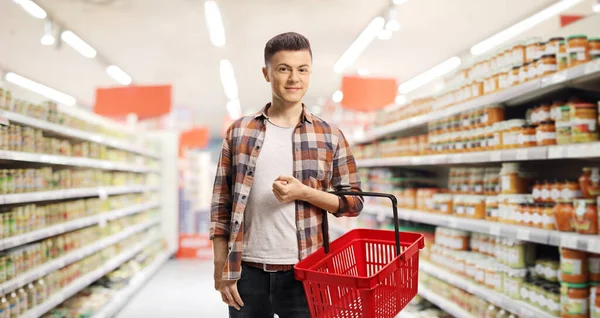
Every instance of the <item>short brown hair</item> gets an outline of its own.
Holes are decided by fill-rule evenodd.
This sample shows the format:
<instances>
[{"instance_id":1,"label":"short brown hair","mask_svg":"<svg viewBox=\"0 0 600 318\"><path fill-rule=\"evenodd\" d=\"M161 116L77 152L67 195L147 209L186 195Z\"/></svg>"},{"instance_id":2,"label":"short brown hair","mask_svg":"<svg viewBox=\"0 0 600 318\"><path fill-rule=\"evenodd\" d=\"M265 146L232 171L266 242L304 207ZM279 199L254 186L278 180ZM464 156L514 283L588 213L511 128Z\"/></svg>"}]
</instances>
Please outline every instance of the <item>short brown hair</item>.
<instances>
[{"instance_id":1,"label":"short brown hair","mask_svg":"<svg viewBox=\"0 0 600 318\"><path fill-rule=\"evenodd\" d=\"M297 51L308 50L312 60L312 52L309 40L304 36L300 34L293 32L286 32L278 35L274 37L267 42L265 47L264 52L265 65L267 65L271 59L273 55L280 51Z\"/></svg>"}]
</instances>

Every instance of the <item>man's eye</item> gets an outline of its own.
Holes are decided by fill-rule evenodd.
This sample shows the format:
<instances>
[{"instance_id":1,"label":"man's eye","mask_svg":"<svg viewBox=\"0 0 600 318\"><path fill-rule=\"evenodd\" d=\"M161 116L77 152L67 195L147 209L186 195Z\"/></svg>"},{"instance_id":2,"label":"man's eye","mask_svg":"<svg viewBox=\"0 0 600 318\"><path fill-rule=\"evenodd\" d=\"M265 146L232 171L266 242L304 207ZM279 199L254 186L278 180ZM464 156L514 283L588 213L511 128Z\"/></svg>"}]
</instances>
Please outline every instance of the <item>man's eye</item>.
<instances>
[{"instance_id":1,"label":"man's eye","mask_svg":"<svg viewBox=\"0 0 600 318\"><path fill-rule=\"evenodd\" d=\"M280 71L285 72L283 71L288 71L288 69L289 68L284 67L280 68Z\"/></svg>"},{"instance_id":2,"label":"man's eye","mask_svg":"<svg viewBox=\"0 0 600 318\"><path fill-rule=\"evenodd\" d=\"M300 72L303 73L307 73L308 71L308 69L300 69Z\"/></svg>"}]
</instances>

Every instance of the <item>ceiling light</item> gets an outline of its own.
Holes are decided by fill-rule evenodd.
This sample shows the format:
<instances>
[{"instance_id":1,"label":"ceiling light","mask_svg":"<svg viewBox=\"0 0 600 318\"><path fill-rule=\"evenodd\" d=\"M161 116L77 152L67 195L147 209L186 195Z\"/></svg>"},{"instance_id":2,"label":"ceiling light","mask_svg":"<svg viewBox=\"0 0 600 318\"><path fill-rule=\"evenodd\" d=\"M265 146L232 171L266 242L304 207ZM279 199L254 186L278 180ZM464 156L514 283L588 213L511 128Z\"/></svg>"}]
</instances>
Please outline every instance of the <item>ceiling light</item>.
<instances>
[{"instance_id":1,"label":"ceiling light","mask_svg":"<svg viewBox=\"0 0 600 318\"><path fill-rule=\"evenodd\" d=\"M10 82L19 86L37 93L45 97L53 100L59 103L69 106L74 106L76 102L75 98L71 96L46 86L11 72L10 72L5 75L6 81Z\"/></svg>"},{"instance_id":2,"label":"ceiling light","mask_svg":"<svg viewBox=\"0 0 600 318\"><path fill-rule=\"evenodd\" d=\"M226 43L225 32L224 28L221 14L218 6L215 1L205 1L205 18L207 26L209 33L210 39L213 45L217 47L223 47Z\"/></svg>"},{"instance_id":3,"label":"ceiling light","mask_svg":"<svg viewBox=\"0 0 600 318\"><path fill-rule=\"evenodd\" d=\"M347 66L351 65L354 61L366 48L380 32L383 27L385 22L384 18L380 17L374 18L345 52L336 63L334 67L334 71L341 74Z\"/></svg>"},{"instance_id":4,"label":"ceiling light","mask_svg":"<svg viewBox=\"0 0 600 318\"><path fill-rule=\"evenodd\" d=\"M599 13L600 13L600 0L596 0L596 2L593 6L592 8L594 12Z\"/></svg>"},{"instance_id":5,"label":"ceiling light","mask_svg":"<svg viewBox=\"0 0 600 318\"><path fill-rule=\"evenodd\" d=\"M220 75L222 84L226 95L228 99L233 100L238 98L238 87L236 81L235 75L232 64L229 60L224 59L220 61Z\"/></svg>"},{"instance_id":6,"label":"ceiling light","mask_svg":"<svg viewBox=\"0 0 600 318\"><path fill-rule=\"evenodd\" d=\"M396 20L390 20L386 23L385 27L387 30L392 31L394 32L399 30L401 27L400 23Z\"/></svg>"},{"instance_id":7,"label":"ceiling light","mask_svg":"<svg viewBox=\"0 0 600 318\"><path fill-rule=\"evenodd\" d=\"M32 16L38 19L44 19L48 16L47 15L46 11L39 6L34 2L30 0L13 0L14 2L18 4L27 12Z\"/></svg>"},{"instance_id":8,"label":"ceiling light","mask_svg":"<svg viewBox=\"0 0 600 318\"><path fill-rule=\"evenodd\" d=\"M344 96L342 91L338 90L336 91L335 91L332 97L333 102L338 103L339 103L343 100L343 96Z\"/></svg>"},{"instance_id":9,"label":"ceiling light","mask_svg":"<svg viewBox=\"0 0 600 318\"><path fill-rule=\"evenodd\" d=\"M78 52L85 57L90 58L95 58L97 53L95 49L88 44L71 31L68 30L61 33L61 39Z\"/></svg>"},{"instance_id":10,"label":"ceiling light","mask_svg":"<svg viewBox=\"0 0 600 318\"><path fill-rule=\"evenodd\" d=\"M395 102L396 104L401 105L405 104L407 101L407 100L406 96L402 95L398 95L397 97L396 95Z\"/></svg>"},{"instance_id":11,"label":"ceiling light","mask_svg":"<svg viewBox=\"0 0 600 318\"><path fill-rule=\"evenodd\" d=\"M476 55L480 55L505 42L530 29L536 25L583 1L584 0L563 0L527 18L475 45L470 50L471 54Z\"/></svg>"},{"instance_id":12,"label":"ceiling light","mask_svg":"<svg viewBox=\"0 0 600 318\"><path fill-rule=\"evenodd\" d=\"M54 44L55 42L55 38L53 34L53 26L52 21L48 20L46 20L44 28L44 34L40 41L42 45L49 46Z\"/></svg>"},{"instance_id":13,"label":"ceiling light","mask_svg":"<svg viewBox=\"0 0 600 318\"><path fill-rule=\"evenodd\" d=\"M400 5L405 3L409 0L393 0L393 3L396 5Z\"/></svg>"},{"instance_id":14,"label":"ceiling light","mask_svg":"<svg viewBox=\"0 0 600 318\"><path fill-rule=\"evenodd\" d=\"M241 109L240 100L236 98L229 101L227 103L226 107L228 112L231 119L235 120L241 117Z\"/></svg>"},{"instance_id":15,"label":"ceiling light","mask_svg":"<svg viewBox=\"0 0 600 318\"><path fill-rule=\"evenodd\" d=\"M381 40L387 40L391 39L392 35L392 31L387 29L381 29L379 33L378 34L378 38Z\"/></svg>"},{"instance_id":16,"label":"ceiling light","mask_svg":"<svg viewBox=\"0 0 600 318\"><path fill-rule=\"evenodd\" d=\"M107 67L106 71L109 76L119 83L123 85L127 85L131 84L132 80L130 76L117 66L115 65L111 65Z\"/></svg>"},{"instance_id":17,"label":"ceiling light","mask_svg":"<svg viewBox=\"0 0 600 318\"><path fill-rule=\"evenodd\" d=\"M402 94L406 94L417 89L439 77L442 76L455 69L459 66L461 62L460 58L455 56L437 65L423 73L399 85L399 92Z\"/></svg>"}]
</instances>

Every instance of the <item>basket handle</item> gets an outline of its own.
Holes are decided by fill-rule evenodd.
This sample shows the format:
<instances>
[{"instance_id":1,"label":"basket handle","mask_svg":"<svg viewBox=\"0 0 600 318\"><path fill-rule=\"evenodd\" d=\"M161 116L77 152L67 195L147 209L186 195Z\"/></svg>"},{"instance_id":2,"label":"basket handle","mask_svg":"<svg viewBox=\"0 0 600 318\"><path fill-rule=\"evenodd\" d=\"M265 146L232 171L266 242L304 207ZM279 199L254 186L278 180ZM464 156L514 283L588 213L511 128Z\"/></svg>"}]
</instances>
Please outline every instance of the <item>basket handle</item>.
<instances>
[{"instance_id":1,"label":"basket handle","mask_svg":"<svg viewBox=\"0 0 600 318\"><path fill-rule=\"evenodd\" d=\"M361 196L381 197L390 199L392 203L394 224L395 234L396 252L396 256L399 256L401 252L400 245L400 241L399 222L397 206L397 200L395 196L391 194L372 192L361 192L339 191L328 192L338 196ZM323 216L322 226L323 234L323 244L326 255L330 252L329 240L329 231L328 218L327 216L328 212L325 212Z\"/></svg>"}]
</instances>

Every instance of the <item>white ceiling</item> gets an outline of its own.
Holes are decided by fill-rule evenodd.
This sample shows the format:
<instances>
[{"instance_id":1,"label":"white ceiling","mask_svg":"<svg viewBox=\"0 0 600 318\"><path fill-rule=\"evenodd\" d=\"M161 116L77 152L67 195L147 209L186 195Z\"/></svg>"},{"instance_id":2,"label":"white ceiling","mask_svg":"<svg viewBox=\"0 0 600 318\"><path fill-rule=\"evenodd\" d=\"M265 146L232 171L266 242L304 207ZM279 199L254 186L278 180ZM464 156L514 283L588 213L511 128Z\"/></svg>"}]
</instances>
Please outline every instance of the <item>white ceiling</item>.
<instances>
[{"instance_id":1,"label":"white ceiling","mask_svg":"<svg viewBox=\"0 0 600 318\"><path fill-rule=\"evenodd\" d=\"M341 77L333 72L333 65L373 17L383 12L390 0L218 0L225 24L227 44L224 48L216 48L210 43L204 17L202 0L37 0L39 4L52 16L92 45L108 62L118 65L132 77L135 84L174 84L174 107L194 108L196 124L209 126L218 136L225 113L226 98L219 77L219 59L228 58L234 64L243 110L259 108L270 99L269 85L262 79L263 49L267 39L281 32L296 31L306 35L312 43L315 63L311 86L304 102L312 106L320 96L328 98L339 86ZM551 4L557 0L411 0L398 7L398 19L403 28L387 41L375 40L356 62L355 67L367 69L373 74L395 77L400 81L409 79L448 57L466 52L473 44ZM85 58L67 46L57 49L40 45L39 41L43 31L43 22L33 18L9 0L1 0L0 5L0 68L10 70L72 95L83 105L93 106L96 87L116 86L116 82L106 75L104 68L99 61Z\"/></svg>"}]
</instances>

